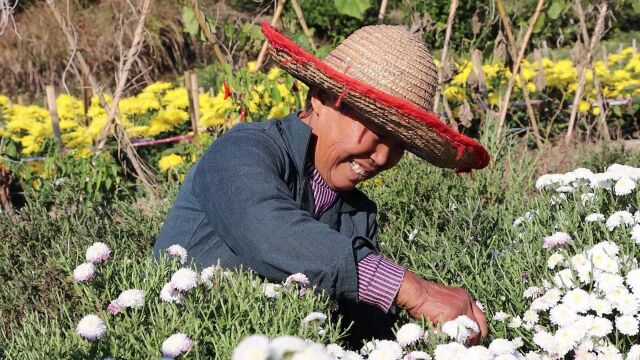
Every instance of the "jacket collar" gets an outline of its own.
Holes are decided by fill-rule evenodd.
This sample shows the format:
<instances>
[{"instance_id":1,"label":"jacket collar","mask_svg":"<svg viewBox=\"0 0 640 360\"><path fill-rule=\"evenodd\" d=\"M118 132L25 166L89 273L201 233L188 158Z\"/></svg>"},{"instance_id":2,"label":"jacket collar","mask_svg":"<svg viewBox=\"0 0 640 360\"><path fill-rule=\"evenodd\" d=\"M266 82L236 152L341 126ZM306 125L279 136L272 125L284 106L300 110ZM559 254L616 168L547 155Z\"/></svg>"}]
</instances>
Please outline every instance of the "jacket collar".
<instances>
[{"instance_id":1,"label":"jacket collar","mask_svg":"<svg viewBox=\"0 0 640 360\"><path fill-rule=\"evenodd\" d=\"M284 134L284 140L287 145L294 163L294 165L300 174L304 173L306 159L308 154L311 135L311 127L306 124L299 119L296 113L292 113L280 120Z\"/></svg>"}]
</instances>

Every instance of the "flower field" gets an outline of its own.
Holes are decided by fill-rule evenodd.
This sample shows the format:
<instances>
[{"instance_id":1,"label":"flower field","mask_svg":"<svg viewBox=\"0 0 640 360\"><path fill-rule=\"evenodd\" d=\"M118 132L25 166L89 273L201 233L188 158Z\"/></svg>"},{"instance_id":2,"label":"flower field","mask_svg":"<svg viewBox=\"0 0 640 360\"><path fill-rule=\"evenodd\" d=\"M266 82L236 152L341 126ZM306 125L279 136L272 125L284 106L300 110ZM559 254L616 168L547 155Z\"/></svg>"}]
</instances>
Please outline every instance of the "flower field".
<instances>
[{"instance_id":1,"label":"flower field","mask_svg":"<svg viewBox=\"0 0 640 360\"><path fill-rule=\"evenodd\" d=\"M464 286L483 306L490 320L490 335L481 346L466 348L457 341L476 326L462 318L444 325L439 333L428 323L414 322L402 313L397 323L397 338L350 349L341 341L345 333L332 302L309 285L304 274L297 274L281 284L271 284L248 272L229 272L216 268L194 269L183 263L184 249L172 247L160 263L151 259L151 247L178 187L175 181L164 184L168 202L146 207L130 190L123 190L97 208L89 204L98 200L74 190L83 179L43 179L41 191L27 193L29 200L14 223L0 216L0 228L6 236L0 248L0 274L4 280L0 298L3 354L8 358L30 358L45 353L58 358L128 358L341 359L385 359L530 358L637 359L638 321L638 216L638 169L609 164L620 161L640 167L640 153L607 150L583 155L570 173L536 177L537 155L519 152L517 145L509 142L489 149L496 158L489 168L471 175L456 175L407 157L396 167L363 184L363 188L379 205L383 253L423 276L449 285ZM492 144L489 130L483 142Z\"/></svg>"}]
</instances>

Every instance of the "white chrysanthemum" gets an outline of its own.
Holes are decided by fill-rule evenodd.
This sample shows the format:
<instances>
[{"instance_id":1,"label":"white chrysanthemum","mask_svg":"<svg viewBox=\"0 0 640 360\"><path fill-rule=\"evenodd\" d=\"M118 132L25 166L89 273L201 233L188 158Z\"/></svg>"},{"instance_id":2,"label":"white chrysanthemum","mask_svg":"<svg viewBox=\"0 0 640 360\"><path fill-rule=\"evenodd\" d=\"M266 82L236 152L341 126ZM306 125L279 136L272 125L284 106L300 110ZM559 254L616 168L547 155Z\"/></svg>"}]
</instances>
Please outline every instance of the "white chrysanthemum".
<instances>
[{"instance_id":1,"label":"white chrysanthemum","mask_svg":"<svg viewBox=\"0 0 640 360\"><path fill-rule=\"evenodd\" d=\"M466 351L465 346L459 343L455 342L450 342L452 343L438 345L434 351L435 360L457 360L465 358L464 355Z\"/></svg>"},{"instance_id":2,"label":"white chrysanthemum","mask_svg":"<svg viewBox=\"0 0 640 360\"><path fill-rule=\"evenodd\" d=\"M640 224L635 224L631 230L631 238L636 244L640 244Z\"/></svg>"},{"instance_id":3,"label":"white chrysanthemum","mask_svg":"<svg viewBox=\"0 0 640 360\"><path fill-rule=\"evenodd\" d=\"M289 355L303 350L307 346L307 342L303 339L299 337L295 336L290 336L286 335L275 338L271 341L269 345L269 354L271 358L278 359L282 359Z\"/></svg>"},{"instance_id":4,"label":"white chrysanthemum","mask_svg":"<svg viewBox=\"0 0 640 360\"><path fill-rule=\"evenodd\" d=\"M466 316L462 315L456 318L456 319L446 322L442 325L441 330L450 337L461 343L465 343L468 337L479 332L478 324Z\"/></svg>"},{"instance_id":5,"label":"white chrysanthemum","mask_svg":"<svg viewBox=\"0 0 640 360\"><path fill-rule=\"evenodd\" d=\"M538 191L541 191L548 188L561 183L563 179L563 174L544 174L537 179L535 186Z\"/></svg>"},{"instance_id":6,"label":"white chrysanthemum","mask_svg":"<svg viewBox=\"0 0 640 360\"><path fill-rule=\"evenodd\" d=\"M76 332L82 337L87 340L91 341L95 341L101 338L106 332L106 326L100 317L94 314L90 314L82 318L77 325Z\"/></svg>"},{"instance_id":7,"label":"white chrysanthemum","mask_svg":"<svg viewBox=\"0 0 640 360\"><path fill-rule=\"evenodd\" d=\"M622 359L619 349L615 345L608 342L602 342L595 345L594 350L600 353L600 356L598 356L598 359L613 359L615 360Z\"/></svg>"},{"instance_id":8,"label":"white chrysanthemum","mask_svg":"<svg viewBox=\"0 0 640 360\"><path fill-rule=\"evenodd\" d=\"M267 283L262 285L262 290L264 294L267 298L275 298L279 297L281 293L280 291L282 287L283 286L279 284Z\"/></svg>"},{"instance_id":9,"label":"white chrysanthemum","mask_svg":"<svg viewBox=\"0 0 640 360\"><path fill-rule=\"evenodd\" d=\"M594 294L590 294L590 309L595 312L598 316L601 316L605 314L610 314L612 311L612 305L608 300L599 298L599 297Z\"/></svg>"},{"instance_id":10,"label":"white chrysanthemum","mask_svg":"<svg viewBox=\"0 0 640 360\"><path fill-rule=\"evenodd\" d=\"M570 325L578 319L578 315L574 309L564 304L559 304L551 309L549 313L551 322L561 327Z\"/></svg>"},{"instance_id":11,"label":"white chrysanthemum","mask_svg":"<svg viewBox=\"0 0 640 360\"><path fill-rule=\"evenodd\" d=\"M303 324L307 325L312 322L316 322L316 321L320 324L324 323L326 321L327 317L324 313L318 312L312 312L306 316L302 321Z\"/></svg>"},{"instance_id":12,"label":"white chrysanthemum","mask_svg":"<svg viewBox=\"0 0 640 360\"><path fill-rule=\"evenodd\" d=\"M198 281L198 274L194 270L186 268L181 268L174 273L171 278L171 283L173 283L175 289L184 292L188 291L192 289L197 285Z\"/></svg>"},{"instance_id":13,"label":"white chrysanthemum","mask_svg":"<svg viewBox=\"0 0 640 360\"><path fill-rule=\"evenodd\" d=\"M533 324L537 323L539 320L539 316L537 312L533 310L529 309L523 314L523 316L522 320L526 322L526 323Z\"/></svg>"},{"instance_id":14,"label":"white chrysanthemum","mask_svg":"<svg viewBox=\"0 0 640 360\"><path fill-rule=\"evenodd\" d=\"M541 293L542 295L542 291L539 287L533 286L528 288L523 292L523 297L526 298L533 298L531 299L538 297Z\"/></svg>"},{"instance_id":15,"label":"white chrysanthemum","mask_svg":"<svg viewBox=\"0 0 640 360\"><path fill-rule=\"evenodd\" d=\"M177 257L179 260L181 264L185 264L187 260L188 255L187 250L183 247L177 244L175 244L170 246L165 250L168 255L172 257Z\"/></svg>"},{"instance_id":16,"label":"white chrysanthemum","mask_svg":"<svg viewBox=\"0 0 640 360\"><path fill-rule=\"evenodd\" d=\"M596 189L600 188L609 190L613 184L613 181L608 174L602 173L596 173L598 174L594 174L590 181L590 184L591 188Z\"/></svg>"},{"instance_id":17,"label":"white chrysanthemum","mask_svg":"<svg viewBox=\"0 0 640 360\"><path fill-rule=\"evenodd\" d=\"M618 331L622 334L632 336L638 334L639 328L638 329L639 324L637 319L632 316L627 315L624 315L616 317L615 322L615 326Z\"/></svg>"},{"instance_id":18,"label":"white chrysanthemum","mask_svg":"<svg viewBox=\"0 0 640 360\"><path fill-rule=\"evenodd\" d=\"M492 319L495 321L503 322L507 320L510 316L510 315L505 312L501 311L499 311L495 313Z\"/></svg>"},{"instance_id":19,"label":"white chrysanthemum","mask_svg":"<svg viewBox=\"0 0 640 360\"><path fill-rule=\"evenodd\" d=\"M256 360L266 360L269 355L269 340L266 336L262 335L253 335L248 337L247 337L240 342L233 351L232 360L249 360L247 359Z\"/></svg>"},{"instance_id":20,"label":"white chrysanthemum","mask_svg":"<svg viewBox=\"0 0 640 360\"><path fill-rule=\"evenodd\" d=\"M493 360L494 356L490 350L482 346L472 346L466 350L464 354L461 358L465 359L484 360Z\"/></svg>"},{"instance_id":21,"label":"white chrysanthemum","mask_svg":"<svg viewBox=\"0 0 640 360\"><path fill-rule=\"evenodd\" d=\"M300 273L296 273L291 275L285 280L284 286L285 288L289 288L293 283L297 283L303 286L305 286L309 285L309 281L308 277L304 274Z\"/></svg>"},{"instance_id":22,"label":"white chrysanthemum","mask_svg":"<svg viewBox=\"0 0 640 360\"><path fill-rule=\"evenodd\" d=\"M605 216L603 214L599 213L593 213L586 216L585 219L586 222L596 222L603 221L605 220Z\"/></svg>"},{"instance_id":23,"label":"white chrysanthemum","mask_svg":"<svg viewBox=\"0 0 640 360\"><path fill-rule=\"evenodd\" d=\"M424 334L424 329L420 325L413 323L407 323L398 330L396 334L397 342L403 347L410 345L418 341Z\"/></svg>"},{"instance_id":24,"label":"white chrysanthemum","mask_svg":"<svg viewBox=\"0 0 640 360\"><path fill-rule=\"evenodd\" d=\"M547 262L547 266L549 269L553 269L564 260L564 256L561 254L556 252L549 257Z\"/></svg>"},{"instance_id":25,"label":"white chrysanthemum","mask_svg":"<svg viewBox=\"0 0 640 360\"><path fill-rule=\"evenodd\" d=\"M183 297L181 293L175 288L173 283L169 282L170 283L165 284L161 290L159 297L162 300L169 303L181 303L183 299Z\"/></svg>"},{"instance_id":26,"label":"white chrysanthemum","mask_svg":"<svg viewBox=\"0 0 640 360\"><path fill-rule=\"evenodd\" d=\"M388 340L381 340L376 343L376 348L369 354L368 359L371 360L395 360L401 358L403 353L401 346L397 342Z\"/></svg>"},{"instance_id":27,"label":"white chrysanthemum","mask_svg":"<svg viewBox=\"0 0 640 360\"><path fill-rule=\"evenodd\" d=\"M622 196L630 194L634 191L636 187L636 182L631 179L627 177L622 177L616 182L614 187L614 191L617 196Z\"/></svg>"},{"instance_id":28,"label":"white chrysanthemum","mask_svg":"<svg viewBox=\"0 0 640 360\"><path fill-rule=\"evenodd\" d=\"M135 289L129 289L122 292L116 300L117 305L124 308L129 308L127 307L136 308L143 308L145 299L145 294L143 290Z\"/></svg>"},{"instance_id":29,"label":"white chrysanthemum","mask_svg":"<svg viewBox=\"0 0 640 360\"><path fill-rule=\"evenodd\" d=\"M532 302L531 309L538 311L543 310L547 310L557 304L561 297L561 291L557 288L553 288L548 290L544 295L536 299Z\"/></svg>"},{"instance_id":30,"label":"white chrysanthemum","mask_svg":"<svg viewBox=\"0 0 640 360\"><path fill-rule=\"evenodd\" d=\"M327 352L331 355L338 359L342 358L346 355L346 351L339 345L333 343L326 346Z\"/></svg>"},{"instance_id":31,"label":"white chrysanthemum","mask_svg":"<svg viewBox=\"0 0 640 360\"><path fill-rule=\"evenodd\" d=\"M559 186L556 190L556 192L561 193L571 193L575 191L575 189L573 186L569 185L562 185L564 186Z\"/></svg>"},{"instance_id":32,"label":"white chrysanthemum","mask_svg":"<svg viewBox=\"0 0 640 360\"><path fill-rule=\"evenodd\" d=\"M490 343L488 350L496 356L499 355L511 353L515 352L516 348L512 342L506 339L499 338L494 340Z\"/></svg>"},{"instance_id":33,"label":"white chrysanthemum","mask_svg":"<svg viewBox=\"0 0 640 360\"><path fill-rule=\"evenodd\" d=\"M555 339L553 335L545 331L540 331L535 333L533 338L533 342L545 351L552 354L556 352L556 343Z\"/></svg>"},{"instance_id":34,"label":"white chrysanthemum","mask_svg":"<svg viewBox=\"0 0 640 360\"><path fill-rule=\"evenodd\" d=\"M348 350L350 351L345 351L344 355L338 359L342 360L363 360L363 358L361 355L354 351Z\"/></svg>"},{"instance_id":35,"label":"white chrysanthemum","mask_svg":"<svg viewBox=\"0 0 640 360\"><path fill-rule=\"evenodd\" d=\"M307 345L304 349L300 351L295 353L289 360L306 360L310 359L317 360L334 360L332 356L328 353L325 347L319 344L313 343Z\"/></svg>"},{"instance_id":36,"label":"white chrysanthemum","mask_svg":"<svg viewBox=\"0 0 640 360\"><path fill-rule=\"evenodd\" d=\"M589 293L579 288L568 291L563 297L562 302L573 310L578 313L584 313L590 310L591 303Z\"/></svg>"},{"instance_id":37,"label":"white chrysanthemum","mask_svg":"<svg viewBox=\"0 0 640 360\"><path fill-rule=\"evenodd\" d=\"M609 241L604 241L596 244L589 250L588 251L589 254L600 252L604 253L609 256L614 256L618 254L619 252L619 247L615 242Z\"/></svg>"},{"instance_id":38,"label":"white chrysanthemum","mask_svg":"<svg viewBox=\"0 0 640 360\"><path fill-rule=\"evenodd\" d=\"M626 276L625 281L627 283L634 293L639 294L640 294L640 269L635 269L630 271L629 271Z\"/></svg>"},{"instance_id":39,"label":"white chrysanthemum","mask_svg":"<svg viewBox=\"0 0 640 360\"><path fill-rule=\"evenodd\" d=\"M626 360L640 360L640 345L633 345L629 350L627 354Z\"/></svg>"},{"instance_id":40,"label":"white chrysanthemum","mask_svg":"<svg viewBox=\"0 0 640 360\"><path fill-rule=\"evenodd\" d=\"M590 181L594 174L590 169L584 168L578 168L570 172L573 174L574 180L574 181L583 180Z\"/></svg>"},{"instance_id":41,"label":"white chrysanthemum","mask_svg":"<svg viewBox=\"0 0 640 360\"><path fill-rule=\"evenodd\" d=\"M162 342L162 352L164 357L173 358L177 357L184 353L188 352L191 348L192 342L186 334L182 333L177 333L170 336Z\"/></svg>"},{"instance_id":42,"label":"white chrysanthemum","mask_svg":"<svg viewBox=\"0 0 640 360\"><path fill-rule=\"evenodd\" d=\"M563 327L558 330L554 335L555 349L555 353L562 357L565 355L577 345L582 336L576 327Z\"/></svg>"},{"instance_id":43,"label":"white chrysanthemum","mask_svg":"<svg viewBox=\"0 0 640 360\"><path fill-rule=\"evenodd\" d=\"M90 263L105 262L108 260L111 252L110 248L105 243L99 242L94 242L86 251L86 261Z\"/></svg>"},{"instance_id":44,"label":"white chrysanthemum","mask_svg":"<svg viewBox=\"0 0 640 360\"><path fill-rule=\"evenodd\" d=\"M622 286L623 286L624 278L620 275L608 273L599 273L594 276L595 281L598 289L606 293L611 291Z\"/></svg>"},{"instance_id":45,"label":"white chrysanthemum","mask_svg":"<svg viewBox=\"0 0 640 360\"><path fill-rule=\"evenodd\" d=\"M76 282L81 282L90 280L94 277L95 273L95 268L93 263L84 263L79 265L74 269L73 273L73 277Z\"/></svg>"},{"instance_id":46,"label":"white chrysanthemum","mask_svg":"<svg viewBox=\"0 0 640 360\"><path fill-rule=\"evenodd\" d=\"M615 301L615 305L618 311L624 315L637 315L639 308L638 298L635 296L627 293L622 295L617 299Z\"/></svg>"},{"instance_id":47,"label":"white chrysanthemum","mask_svg":"<svg viewBox=\"0 0 640 360\"><path fill-rule=\"evenodd\" d=\"M571 269L564 269L555 274L553 279L556 287L561 288L570 289L574 288L578 284L574 281L573 274Z\"/></svg>"},{"instance_id":48,"label":"white chrysanthemum","mask_svg":"<svg viewBox=\"0 0 640 360\"><path fill-rule=\"evenodd\" d=\"M403 358L403 360L431 360L432 358L427 352L421 351L413 351L406 354Z\"/></svg>"},{"instance_id":49,"label":"white chrysanthemum","mask_svg":"<svg viewBox=\"0 0 640 360\"><path fill-rule=\"evenodd\" d=\"M632 167L632 166L614 163L607 168L605 172L607 174L613 178L616 179L627 176L636 172L636 168Z\"/></svg>"},{"instance_id":50,"label":"white chrysanthemum","mask_svg":"<svg viewBox=\"0 0 640 360\"><path fill-rule=\"evenodd\" d=\"M613 231L617 227L625 225L630 226L634 225L635 221L632 214L627 211L618 211L611 215L606 221L606 225L609 231Z\"/></svg>"},{"instance_id":51,"label":"white chrysanthemum","mask_svg":"<svg viewBox=\"0 0 640 360\"><path fill-rule=\"evenodd\" d=\"M215 265L203 269L200 274L200 283L204 284L208 287L210 288L213 286L212 279L215 275L215 274L221 270L221 266Z\"/></svg>"},{"instance_id":52,"label":"white chrysanthemum","mask_svg":"<svg viewBox=\"0 0 640 360\"><path fill-rule=\"evenodd\" d=\"M589 336L601 338L608 336L611 332L613 328L613 325L610 320L600 317L594 317L591 322L591 325L589 329Z\"/></svg>"},{"instance_id":53,"label":"white chrysanthemum","mask_svg":"<svg viewBox=\"0 0 640 360\"><path fill-rule=\"evenodd\" d=\"M514 316L509 322L507 325L508 327L513 328L518 328L522 326L522 319L518 316Z\"/></svg>"}]
</instances>

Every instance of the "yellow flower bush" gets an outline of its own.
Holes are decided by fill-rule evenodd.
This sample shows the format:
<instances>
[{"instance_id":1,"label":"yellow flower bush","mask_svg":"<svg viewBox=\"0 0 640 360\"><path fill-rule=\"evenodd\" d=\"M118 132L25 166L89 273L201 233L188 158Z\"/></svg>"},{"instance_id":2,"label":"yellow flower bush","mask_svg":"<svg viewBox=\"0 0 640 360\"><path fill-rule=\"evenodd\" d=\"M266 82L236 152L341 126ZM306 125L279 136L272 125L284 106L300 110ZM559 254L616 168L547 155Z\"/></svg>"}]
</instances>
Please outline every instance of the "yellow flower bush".
<instances>
[{"instance_id":1,"label":"yellow flower bush","mask_svg":"<svg viewBox=\"0 0 640 360\"><path fill-rule=\"evenodd\" d=\"M171 154L169 155L164 156L159 160L158 165L159 169L163 172L166 172L172 169L174 169L181 166L185 164L185 163L184 159L180 156L176 154Z\"/></svg>"}]
</instances>

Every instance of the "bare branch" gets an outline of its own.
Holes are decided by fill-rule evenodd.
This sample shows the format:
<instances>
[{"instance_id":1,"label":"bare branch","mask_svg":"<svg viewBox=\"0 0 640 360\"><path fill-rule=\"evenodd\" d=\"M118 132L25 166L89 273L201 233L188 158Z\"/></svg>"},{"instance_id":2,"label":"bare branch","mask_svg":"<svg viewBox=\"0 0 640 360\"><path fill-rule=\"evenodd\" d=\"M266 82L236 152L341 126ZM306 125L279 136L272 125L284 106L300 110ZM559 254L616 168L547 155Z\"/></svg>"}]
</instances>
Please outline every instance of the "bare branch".
<instances>
[{"instance_id":1,"label":"bare branch","mask_svg":"<svg viewBox=\"0 0 640 360\"><path fill-rule=\"evenodd\" d=\"M17 30L13 15L18 3L18 0L0 0L0 35L2 35L7 27L8 27L10 23L13 24L14 32L18 35Z\"/></svg>"}]
</instances>

